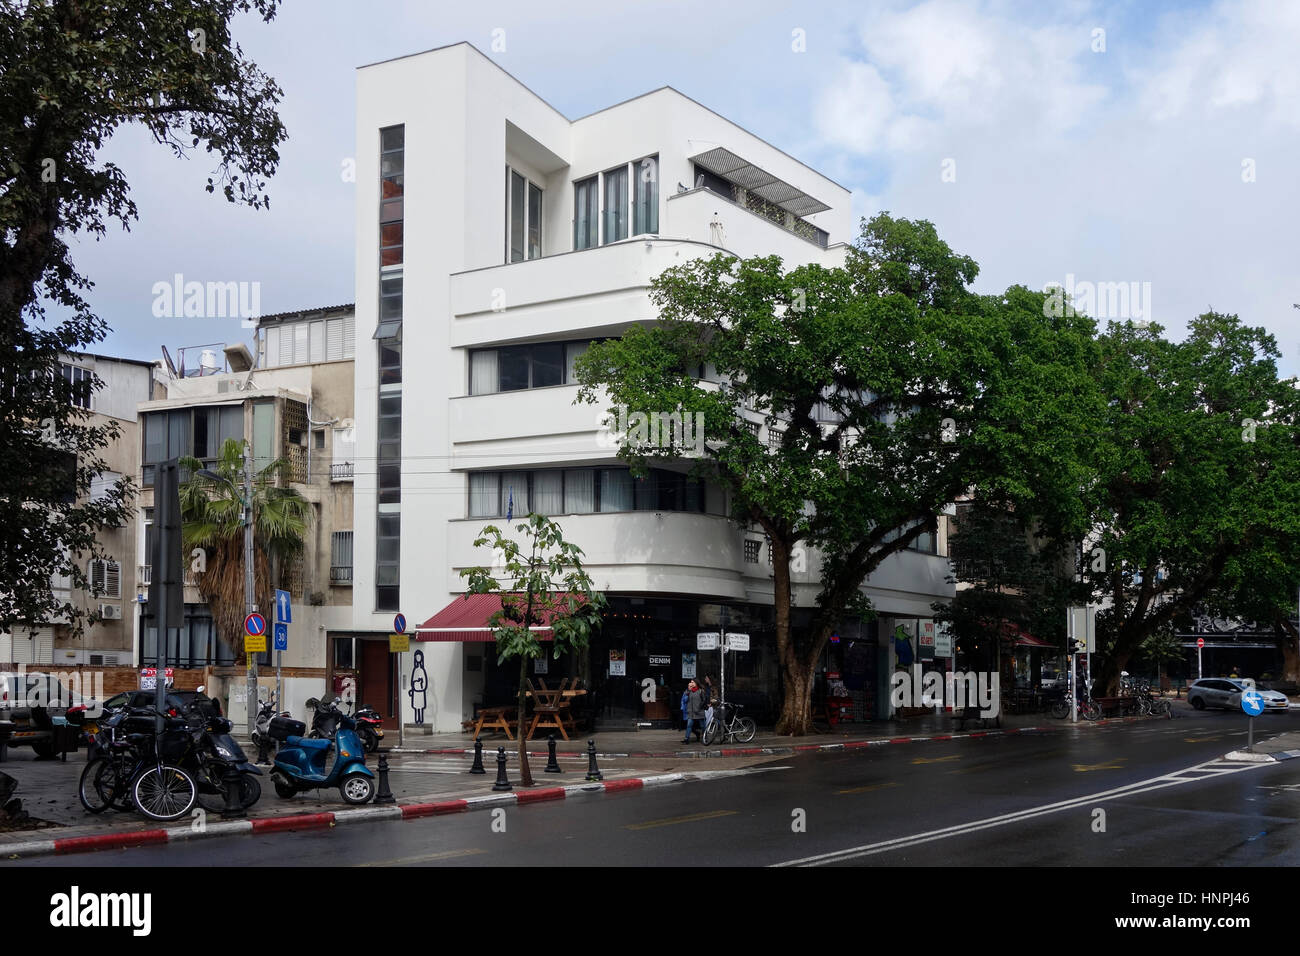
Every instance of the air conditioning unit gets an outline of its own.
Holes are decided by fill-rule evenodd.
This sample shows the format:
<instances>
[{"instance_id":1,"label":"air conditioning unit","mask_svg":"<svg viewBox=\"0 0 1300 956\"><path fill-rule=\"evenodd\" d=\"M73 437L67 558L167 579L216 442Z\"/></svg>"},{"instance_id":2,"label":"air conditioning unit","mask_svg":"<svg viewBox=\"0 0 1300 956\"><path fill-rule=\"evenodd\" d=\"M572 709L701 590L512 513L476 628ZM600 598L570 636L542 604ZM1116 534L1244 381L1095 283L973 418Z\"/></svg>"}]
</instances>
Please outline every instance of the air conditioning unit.
<instances>
[{"instance_id":1,"label":"air conditioning unit","mask_svg":"<svg viewBox=\"0 0 1300 956\"><path fill-rule=\"evenodd\" d=\"M105 620L118 620L122 619L122 613L120 605L104 604L99 605L100 616Z\"/></svg>"},{"instance_id":2,"label":"air conditioning unit","mask_svg":"<svg viewBox=\"0 0 1300 956\"><path fill-rule=\"evenodd\" d=\"M119 655L115 654L89 654L89 666L118 666L119 660Z\"/></svg>"}]
</instances>

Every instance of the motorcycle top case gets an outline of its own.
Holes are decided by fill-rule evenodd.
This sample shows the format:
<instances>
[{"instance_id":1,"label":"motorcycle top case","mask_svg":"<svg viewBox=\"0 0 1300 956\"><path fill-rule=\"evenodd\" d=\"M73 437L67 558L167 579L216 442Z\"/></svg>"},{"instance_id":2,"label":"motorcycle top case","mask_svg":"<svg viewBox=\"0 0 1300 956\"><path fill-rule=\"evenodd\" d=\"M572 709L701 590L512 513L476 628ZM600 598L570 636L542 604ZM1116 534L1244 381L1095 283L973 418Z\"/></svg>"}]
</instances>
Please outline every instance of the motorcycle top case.
<instances>
[{"instance_id":1,"label":"motorcycle top case","mask_svg":"<svg viewBox=\"0 0 1300 956\"><path fill-rule=\"evenodd\" d=\"M273 739L283 741L292 736L305 736L307 728L305 722L278 716L271 719L268 729L269 736Z\"/></svg>"}]
</instances>

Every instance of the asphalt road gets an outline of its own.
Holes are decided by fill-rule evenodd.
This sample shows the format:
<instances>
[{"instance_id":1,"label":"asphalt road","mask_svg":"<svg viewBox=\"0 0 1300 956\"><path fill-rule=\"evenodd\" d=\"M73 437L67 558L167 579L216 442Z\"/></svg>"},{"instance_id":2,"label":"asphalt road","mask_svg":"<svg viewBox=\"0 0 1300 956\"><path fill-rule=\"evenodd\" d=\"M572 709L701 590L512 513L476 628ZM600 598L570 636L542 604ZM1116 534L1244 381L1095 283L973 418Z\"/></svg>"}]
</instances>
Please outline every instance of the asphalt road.
<instances>
[{"instance_id":1,"label":"asphalt road","mask_svg":"<svg viewBox=\"0 0 1300 956\"><path fill-rule=\"evenodd\" d=\"M1075 865L1196 867L1251 864L1292 865L1300 862L1300 760L1263 764L1220 764L1219 755L1245 746L1245 718L1238 713L1209 712L1184 718L1065 729L1059 731L894 745L851 752L774 759L748 768L716 770L700 766L683 785L428 819L345 826L330 831L231 837L164 846L17 862L34 866L227 865L280 862L297 865L461 866L514 865L681 866L685 847L694 862L739 865ZM1258 719L1257 736L1300 729L1300 712Z\"/></svg>"}]
</instances>

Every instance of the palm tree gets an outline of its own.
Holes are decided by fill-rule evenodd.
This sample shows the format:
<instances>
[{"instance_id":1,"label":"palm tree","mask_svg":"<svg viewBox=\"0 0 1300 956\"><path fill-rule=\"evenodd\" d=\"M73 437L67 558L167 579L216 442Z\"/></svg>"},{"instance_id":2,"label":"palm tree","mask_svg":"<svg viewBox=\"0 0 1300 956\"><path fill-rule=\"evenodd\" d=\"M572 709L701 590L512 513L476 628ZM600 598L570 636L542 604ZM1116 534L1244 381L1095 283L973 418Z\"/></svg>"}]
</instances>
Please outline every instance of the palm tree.
<instances>
[{"instance_id":1,"label":"palm tree","mask_svg":"<svg viewBox=\"0 0 1300 956\"><path fill-rule=\"evenodd\" d=\"M243 663L243 623L246 613L244 593L243 488L244 454L252 454L246 442L227 438L212 470L219 478L202 473L203 463L194 457L182 457L178 463L191 477L180 485L179 496L182 519L182 537L185 553L203 547L207 556L206 567L198 582L199 590L211 609L218 636L232 648L238 661ZM254 530L254 591L259 607L271 607L272 574L282 574L292 560L303 554L313 506L296 490L278 485L279 478L289 476L288 460L278 458L253 476L252 507Z\"/></svg>"}]
</instances>

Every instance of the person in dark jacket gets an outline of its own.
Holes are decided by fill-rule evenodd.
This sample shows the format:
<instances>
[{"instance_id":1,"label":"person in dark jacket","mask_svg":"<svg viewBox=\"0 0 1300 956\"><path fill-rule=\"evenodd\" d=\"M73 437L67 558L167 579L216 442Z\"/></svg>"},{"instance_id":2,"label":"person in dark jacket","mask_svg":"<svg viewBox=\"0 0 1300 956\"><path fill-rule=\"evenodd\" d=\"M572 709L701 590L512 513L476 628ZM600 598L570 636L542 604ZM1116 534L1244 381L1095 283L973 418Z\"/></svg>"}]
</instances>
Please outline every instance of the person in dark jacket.
<instances>
[{"instance_id":1,"label":"person in dark jacket","mask_svg":"<svg viewBox=\"0 0 1300 956\"><path fill-rule=\"evenodd\" d=\"M702 739L704 726L703 721L707 705L703 692L693 679L688 686L688 691L686 713L686 731L684 736L683 743L689 743L693 731ZM693 730L698 723L699 729Z\"/></svg>"}]
</instances>

